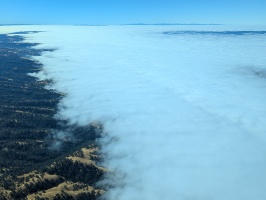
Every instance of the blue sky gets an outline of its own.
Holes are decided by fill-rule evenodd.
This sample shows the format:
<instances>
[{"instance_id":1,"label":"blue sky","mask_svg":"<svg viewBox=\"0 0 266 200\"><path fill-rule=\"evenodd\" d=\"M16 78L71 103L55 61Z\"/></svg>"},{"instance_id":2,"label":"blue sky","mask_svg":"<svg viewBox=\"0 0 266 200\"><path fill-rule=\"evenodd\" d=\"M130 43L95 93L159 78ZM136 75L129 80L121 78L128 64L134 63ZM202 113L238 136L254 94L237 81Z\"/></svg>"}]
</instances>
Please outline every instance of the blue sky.
<instances>
[{"instance_id":1,"label":"blue sky","mask_svg":"<svg viewBox=\"0 0 266 200\"><path fill-rule=\"evenodd\" d=\"M102 24L117 24L140 23L211 23L234 24L245 24L266 25L266 0L179 0L0 0L0 24L89 24L93 25Z\"/></svg>"}]
</instances>

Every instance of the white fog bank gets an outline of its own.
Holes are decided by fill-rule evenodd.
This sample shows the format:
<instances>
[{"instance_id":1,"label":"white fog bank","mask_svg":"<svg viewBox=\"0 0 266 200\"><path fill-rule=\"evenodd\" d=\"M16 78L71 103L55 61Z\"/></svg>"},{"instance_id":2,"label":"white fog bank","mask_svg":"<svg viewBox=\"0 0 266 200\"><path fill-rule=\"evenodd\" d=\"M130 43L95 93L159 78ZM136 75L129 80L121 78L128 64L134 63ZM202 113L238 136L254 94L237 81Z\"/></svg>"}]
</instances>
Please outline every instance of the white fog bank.
<instances>
[{"instance_id":1,"label":"white fog bank","mask_svg":"<svg viewBox=\"0 0 266 200\"><path fill-rule=\"evenodd\" d=\"M44 65L43 71L36 76L42 79L53 79L55 84L51 87L67 94L60 104L60 111L56 117L67 119L72 123L83 125L96 121L104 123L106 134L100 141L105 159L104 166L117 174L113 176L107 176L101 184L107 183L116 186L106 191L105 198L109 200L236 200L266 200L266 174L266 33L260 32L225 32L229 31L261 31L257 29L216 26L211 27L201 26L86 26L35 26L18 28L25 30L44 31L38 33L25 35L27 42L42 43L36 48L56 48L54 52L45 52L42 56L34 58Z\"/></svg>"}]
</instances>

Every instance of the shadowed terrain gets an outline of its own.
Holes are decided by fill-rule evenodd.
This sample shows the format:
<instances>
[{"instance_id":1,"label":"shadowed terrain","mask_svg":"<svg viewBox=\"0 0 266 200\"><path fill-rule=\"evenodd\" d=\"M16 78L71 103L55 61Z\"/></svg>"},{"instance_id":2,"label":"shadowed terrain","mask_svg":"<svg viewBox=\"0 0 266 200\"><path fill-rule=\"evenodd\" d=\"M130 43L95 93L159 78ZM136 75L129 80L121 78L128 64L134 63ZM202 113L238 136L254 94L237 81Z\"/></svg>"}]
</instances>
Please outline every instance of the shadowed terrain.
<instances>
[{"instance_id":1,"label":"shadowed terrain","mask_svg":"<svg viewBox=\"0 0 266 200\"><path fill-rule=\"evenodd\" d=\"M82 127L76 127L70 126L64 121L58 121L53 117L57 111L57 105L63 95L44 88L50 81L39 81L34 77L27 74L40 71L42 66L30 59L30 56L38 56L42 51L30 48L37 44L29 44L23 43L23 37L19 36L14 36L0 35L0 141L0 199L94 199L101 194L103 190L96 188L95 184L101 177L105 170L96 164L100 159L95 141L102 129L100 125L95 124ZM58 137L58 133L63 133L63 136Z\"/></svg>"}]
</instances>

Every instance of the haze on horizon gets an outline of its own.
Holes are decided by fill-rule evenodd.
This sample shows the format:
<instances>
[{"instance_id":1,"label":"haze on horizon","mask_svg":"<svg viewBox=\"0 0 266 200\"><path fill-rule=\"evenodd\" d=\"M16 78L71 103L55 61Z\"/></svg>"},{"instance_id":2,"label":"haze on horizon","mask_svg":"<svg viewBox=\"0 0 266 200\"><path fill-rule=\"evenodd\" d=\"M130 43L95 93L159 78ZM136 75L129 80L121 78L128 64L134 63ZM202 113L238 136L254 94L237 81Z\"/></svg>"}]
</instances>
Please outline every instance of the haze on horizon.
<instances>
[{"instance_id":1,"label":"haze on horizon","mask_svg":"<svg viewBox=\"0 0 266 200\"><path fill-rule=\"evenodd\" d=\"M142 23L146 24L167 23L179 23L188 24L192 23L205 24L224 24L247 25L266 25L266 1L262 0L225 0L221 1L203 0L196 1L194 0L139 0L88 0L90 1L82 0L30 0L0 0L0 24L33 24L70 25L74 24L81 25L100 25L129 24Z\"/></svg>"}]
</instances>

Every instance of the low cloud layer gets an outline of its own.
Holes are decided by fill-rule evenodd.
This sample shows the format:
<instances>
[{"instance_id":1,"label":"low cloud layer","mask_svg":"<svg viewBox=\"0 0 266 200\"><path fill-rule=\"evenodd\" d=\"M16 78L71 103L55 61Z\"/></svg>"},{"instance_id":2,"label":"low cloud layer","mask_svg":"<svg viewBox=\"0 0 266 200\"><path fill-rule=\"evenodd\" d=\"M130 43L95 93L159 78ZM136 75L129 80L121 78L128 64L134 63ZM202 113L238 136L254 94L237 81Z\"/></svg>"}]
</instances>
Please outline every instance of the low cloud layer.
<instances>
[{"instance_id":1,"label":"low cloud layer","mask_svg":"<svg viewBox=\"0 0 266 200\"><path fill-rule=\"evenodd\" d=\"M46 52L40 57L34 58L44 64L44 71L37 76L41 78L54 80L52 87L66 94L60 105L60 111L56 117L69 120L73 124L87 125L95 121L103 123L106 135L100 140L105 158L103 165L113 171L115 175L109 176L100 184L110 184L115 187L108 190L104 198L114 200L152 199L207 200L264 200L266 184L265 158L266 150L265 122L266 116L266 95L265 91L266 79L256 72L265 72L266 35L262 34L257 35L185 34L178 34L178 30L185 31L186 27L162 26L108 26L104 27L37 27L38 31L47 31L27 35L27 41L42 43L38 48L57 48L55 52ZM214 27L188 27L194 31L204 29L213 31ZM221 26L215 28L225 31L231 30ZM175 34L162 34L173 30Z\"/></svg>"}]
</instances>

